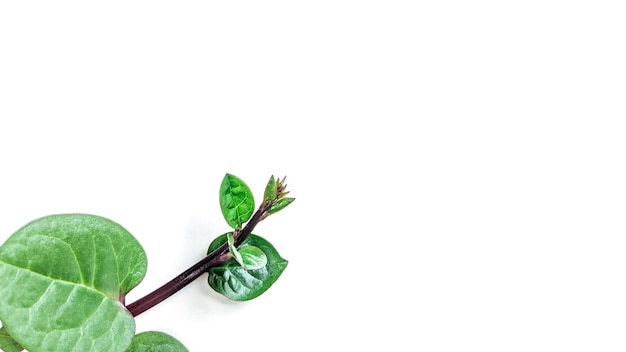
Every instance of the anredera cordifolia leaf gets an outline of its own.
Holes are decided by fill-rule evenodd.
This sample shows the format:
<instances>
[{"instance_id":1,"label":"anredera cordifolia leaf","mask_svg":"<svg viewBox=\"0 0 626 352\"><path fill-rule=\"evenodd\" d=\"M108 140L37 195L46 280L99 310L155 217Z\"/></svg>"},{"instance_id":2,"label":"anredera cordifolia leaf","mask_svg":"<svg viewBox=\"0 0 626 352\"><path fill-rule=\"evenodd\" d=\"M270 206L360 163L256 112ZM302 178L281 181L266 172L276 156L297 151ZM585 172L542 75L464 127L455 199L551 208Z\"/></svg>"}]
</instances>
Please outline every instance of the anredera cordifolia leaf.
<instances>
[{"instance_id":1,"label":"anredera cordifolia leaf","mask_svg":"<svg viewBox=\"0 0 626 352\"><path fill-rule=\"evenodd\" d=\"M210 286L217 292L232 300L239 301L246 301L257 297L266 291L279 277L287 266L288 261L281 257L277 251L268 241L257 235L251 234L239 248L240 253L247 246L253 246L262 250L266 256L267 260L266 264L261 268L253 270L246 270L233 259L227 261L220 265L210 269L208 281ZM208 251L209 253L216 249L222 244L227 241L227 235L225 234L215 239L210 245Z\"/></svg>"},{"instance_id":2,"label":"anredera cordifolia leaf","mask_svg":"<svg viewBox=\"0 0 626 352\"><path fill-rule=\"evenodd\" d=\"M0 328L0 350L6 352L19 352L23 351L23 349L21 345L10 336L4 327Z\"/></svg>"},{"instance_id":3,"label":"anredera cordifolia leaf","mask_svg":"<svg viewBox=\"0 0 626 352\"><path fill-rule=\"evenodd\" d=\"M161 332L153 331L148 331L136 335L133 339L130 347L126 352L189 352L187 348L179 341L170 335Z\"/></svg>"},{"instance_id":4,"label":"anredera cordifolia leaf","mask_svg":"<svg viewBox=\"0 0 626 352\"><path fill-rule=\"evenodd\" d=\"M242 262L240 263L244 269L249 270L254 270L262 268L267 265L267 257L263 251L259 248L254 246L249 245L249 246L242 247L239 251L242 258Z\"/></svg>"},{"instance_id":5,"label":"anredera cordifolia leaf","mask_svg":"<svg viewBox=\"0 0 626 352\"><path fill-rule=\"evenodd\" d=\"M234 245L234 236L232 232L226 234L228 243L229 251L234 259L246 270L253 270L258 269L264 267L267 263L267 258L264 252L260 248L253 246L245 246L238 250Z\"/></svg>"},{"instance_id":6,"label":"anredera cordifolia leaf","mask_svg":"<svg viewBox=\"0 0 626 352\"><path fill-rule=\"evenodd\" d=\"M264 201L268 202L272 200L273 200L277 193L277 187L276 182L273 175L272 175L266 186L264 194Z\"/></svg>"},{"instance_id":7,"label":"anredera cordifolia leaf","mask_svg":"<svg viewBox=\"0 0 626 352\"><path fill-rule=\"evenodd\" d=\"M27 224L11 236L0 248L0 319L10 335L30 352L63 351L94 351L121 352L127 349L134 335L135 328L134 319L122 303L126 294L139 283L145 275L147 263L145 252L133 236L116 222L97 216L84 214L63 214L44 217Z\"/></svg>"},{"instance_id":8,"label":"anredera cordifolia leaf","mask_svg":"<svg viewBox=\"0 0 626 352\"><path fill-rule=\"evenodd\" d=\"M226 221L233 229L240 229L245 222L248 221L254 212L255 206L253 195L250 189L242 180L235 176L230 174L226 174L220 186L220 195L219 197L221 210Z\"/></svg>"},{"instance_id":9,"label":"anredera cordifolia leaf","mask_svg":"<svg viewBox=\"0 0 626 352\"><path fill-rule=\"evenodd\" d=\"M226 234L228 243L229 251L232 256L239 264L243 266L243 259L241 255L237 249L234 244L234 236L232 232L230 232Z\"/></svg>"},{"instance_id":10,"label":"anredera cordifolia leaf","mask_svg":"<svg viewBox=\"0 0 626 352\"><path fill-rule=\"evenodd\" d=\"M268 211L269 214L273 214L285 208L295 200L295 198L282 198L277 201L274 205L272 205Z\"/></svg>"}]
</instances>

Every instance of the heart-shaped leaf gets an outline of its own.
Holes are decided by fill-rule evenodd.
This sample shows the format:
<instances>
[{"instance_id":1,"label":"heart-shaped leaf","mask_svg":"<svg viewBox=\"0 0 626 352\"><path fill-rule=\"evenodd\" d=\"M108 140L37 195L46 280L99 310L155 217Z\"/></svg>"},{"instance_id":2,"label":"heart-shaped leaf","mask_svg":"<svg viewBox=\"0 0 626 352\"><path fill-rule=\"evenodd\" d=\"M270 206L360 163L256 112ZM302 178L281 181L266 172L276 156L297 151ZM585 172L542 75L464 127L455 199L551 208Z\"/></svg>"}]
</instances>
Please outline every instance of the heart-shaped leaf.
<instances>
[{"instance_id":1,"label":"heart-shaped leaf","mask_svg":"<svg viewBox=\"0 0 626 352\"><path fill-rule=\"evenodd\" d=\"M145 275L147 262L144 250L131 234L115 222L98 216L82 214L64 214L48 216L31 222L14 233L0 248L0 319L10 335L29 351L126 351L134 335L135 326L133 317L123 305L125 295L141 281Z\"/></svg>"},{"instance_id":2,"label":"heart-shaped leaf","mask_svg":"<svg viewBox=\"0 0 626 352\"><path fill-rule=\"evenodd\" d=\"M126 352L189 352L187 348L180 342L171 336L162 332L152 331L148 331L136 335L133 339L130 347Z\"/></svg>"},{"instance_id":3,"label":"heart-shaped leaf","mask_svg":"<svg viewBox=\"0 0 626 352\"><path fill-rule=\"evenodd\" d=\"M235 229L240 229L244 223L248 221L254 212L255 205L252 193L250 189L242 180L235 176L230 174L226 174L221 184L219 197L221 210L226 221L229 225Z\"/></svg>"},{"instance_id":4,"label":"heart-shaped leaf","mask_svg":"<svg viewBox=\"0 0 626 352\"><path fill-rule=\"evenodd\" d=\"M233 259L229 260L221 265L210 269L208 281L210 286L216 291L230 299L238 301L243 301L252 299L257 297L266 291L278 278L287 266L288 261L281 257L274 247L267 241L261 237L251 234L239 248L240 252L246 252L245 247L252 246L259 248L265 254L267 261L264 266L254 270L247 270ZM227 233L216 238L209 246L208 252L211 252L227 241Z\"/></svg>"}]
</instances>

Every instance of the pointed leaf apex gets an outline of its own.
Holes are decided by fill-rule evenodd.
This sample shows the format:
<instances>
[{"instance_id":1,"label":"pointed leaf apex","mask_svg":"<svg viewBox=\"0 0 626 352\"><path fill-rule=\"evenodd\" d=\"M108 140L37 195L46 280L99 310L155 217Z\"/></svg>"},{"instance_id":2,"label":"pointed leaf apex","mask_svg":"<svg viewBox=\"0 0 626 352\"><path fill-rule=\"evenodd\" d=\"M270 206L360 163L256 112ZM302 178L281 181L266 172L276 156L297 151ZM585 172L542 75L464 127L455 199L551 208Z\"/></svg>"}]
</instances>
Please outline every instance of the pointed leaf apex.
<instances>
[{"instance_id":1,"label":"pointed leaf apex","mask_svg":"<svg viewBox=\"0 0 626 352\"><path fill-rule=\"evenodd\" d=\"M277 184L275 180L273 175L272 175L266 186L264 195L264 199L266 202L270 202L276 197L277 191Z\"/></svg>"},{"instance_id":2,"label":"pointed leaf apex","mask_svg":"<svg viewBox=\"0 0 626 352\"><path fill-rule=\"evenodd\" d=\"M268 211L268 214L273 214L285 208L295 200L295 198L283 198L279 200L273 205L272 205Z\"/></svg>"}]
</instances>

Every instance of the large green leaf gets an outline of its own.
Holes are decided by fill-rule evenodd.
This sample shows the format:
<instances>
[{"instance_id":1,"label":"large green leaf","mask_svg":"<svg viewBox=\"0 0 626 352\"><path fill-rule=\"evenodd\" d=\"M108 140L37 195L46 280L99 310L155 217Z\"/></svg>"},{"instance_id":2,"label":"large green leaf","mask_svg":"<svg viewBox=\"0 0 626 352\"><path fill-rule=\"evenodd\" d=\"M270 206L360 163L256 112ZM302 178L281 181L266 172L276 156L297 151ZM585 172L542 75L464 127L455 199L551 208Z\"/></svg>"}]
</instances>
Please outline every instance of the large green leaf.
<instances>
[{"instance_id":1,"label":"large green leaf","mask_svg":"<svg viewBox=\"0 0 626 352\"><path fill-rule=\"evenodd\" d=\"M210 286L216 291L230 299L238 301L243 301L252 299L257 297L266 291L278 278L287 266L288 261L281 257L275 248L267 241L258 235L251 234L238 249L242 252L246 246L253 246L259 248L265 253L267 260L264 266L258 269L250 270L246 270L234 259L229 260L221 265L214 267L209 270L209 276L208 281ZM227 241L227 233L216 238L210 245L208 251L209 253L216 249L222 244Z\"/></svg>"},{"instance_id":2,"label":"large green leaf","mask_svg":"<svg viewBox=\"0 0 626 352\"><path fill-rule=\"evenodd\" d=\"M189 352L187 348L180 342L171 336L161 332L150 331L146 332L143 332L135 336L130 347L127 352Z\"/></svg>"},{"instance_id":3,"label":"large green leaf","mask_svg":"<svg viewBox=\"0 0 626 352\"><path fill-rule=\"evenodd\" d=\"M135 326L133 317L123 305L125 295L143 279L147 264L145 253L139 243L123 227L112 221L98 216L82 214L64 214L44 217L27 224L10 237L0 248L0 319L10 335L30 352L63 351L126 351L134 335Z\"/></svg>"},{"instance_id":4,"label":"large green leaf","mask_svg":"<svg viewBox=\"0 0 626 352\"><path fill-rule=\"evenodd\" d=\"M230 174L226 174L221 184L219 195L220 206L224 217L228 224L235 229L240 229L244 223L250 219L254 211L255 205L252 193L250 189L242 180L235 176Z\"/></svg>"}]
</instances>

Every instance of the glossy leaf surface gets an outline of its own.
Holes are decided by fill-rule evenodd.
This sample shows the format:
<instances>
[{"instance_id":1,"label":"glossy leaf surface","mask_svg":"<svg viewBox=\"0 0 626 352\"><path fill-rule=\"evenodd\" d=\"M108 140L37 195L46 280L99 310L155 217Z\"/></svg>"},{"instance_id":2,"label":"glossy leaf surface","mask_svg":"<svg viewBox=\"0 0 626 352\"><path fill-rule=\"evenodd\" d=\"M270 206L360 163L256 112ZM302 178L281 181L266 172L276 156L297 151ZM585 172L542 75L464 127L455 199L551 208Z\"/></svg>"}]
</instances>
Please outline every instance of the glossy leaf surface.
<instances>
[{"instance_id":1,"label":"glossy leaf surface","mask_svg":"<svg viewBox=\"0 0 626 352\"><path fill-rule=\"evenodd\" d=\"M253 195L250 189L242 180L235 176L230 174L226 174L220 186L220 195L219 197L221 210L226 221L233 229L240 229L245 222L248 221L254 212L255 206Z\"/></svg>"},{"instance_id":2,"label":"glossy leaf surface","mask_svg":"<svg viewBox=\"0 0 626 352\"><path fill-rule=\"evenodd\" d=\"M283 198L279 200L273 205L272 205L268 211L269 214L273 214L285 208L295 200L295 198Z\"/></svg>"},{"instance_id":3,"label":"glossy leaf surface","mask_svg":"<svg viewBox=\"0 0 626 352\"><path fill-rule=\"evenodd\" d=\"M240 265L233 259L210 269L208 281L210 286L216 291L230 299L238 301L243 301L252 299L257 297L266 291L278 278L287 266L288 261L281 257L275 248L267 241L261 237L253 234L238 248L240 252L245 251L245 247L249 246L253 246L261 249L267 258L267 262L263 267L253 270L247 270ZM215 239L209 247L208 253L218 248L222 244L227 241L227 235L225 234Z\"/></svg>"},{"instance_id":4,"label":"glossy leaf surface","mask_svg":"<svg viewBox=\"0 0 626 352\"><path fill-rule=\"evenodd\" d=\"M249 270L254 270L262 268L267 265L267 257L263 251L259 248L255 246L247 245L249 246L242 247L239 251L242 258L240 264L244 269Z\"/></svg>"},{"instance_id":5,"label":"glossy leaf surface","mask_svg":"<svg viewBox=\"0 0 626 352\"><path fill-rule=\"evenodd\" d=\"M267 258L264 252L260 248L253 246L248 245L243 247L239 250L234 245L234 241L235 243L233 232L226 233L228 243L229 251L234 259L246 270L252 270L261 268L267 264Z\"/></svg>"},{"instance_id":6,"label":"glossy leaf surface","mask_svg":"<svg viewBox=\"0 0 626 352\"><path fill-rule=\"evenodd\" d=\"M275 179L273 175L272 175L266 186L264 193L264 201L268 202L272 200L273 200L277 193L277 187Z\"/></svg>"},{"instance_id":7,"label":"glossy leaf surface","mask_svg":"<svg viewBox=\"0 0 626 352\"><path fill-rule=\"evenodd\" d=\"M173 337L165 333L153 331L148 331L136 335L133 339L130 347L127 352L189 352L187 348L183 344Z\"/></svg>"},{"instance_id":8,"label":"glossy leaf surface","mask_svg":"<svg viewBox=\"0 0 626 352\"><path fill-rule=\"evenodd\" d=\"M135 328L134 319L122 304L125 295L143 279L147 264L145 253L133 236L115 222L98 216L82 214L63 214L49 216L35 220L18 230L0 248L0 319L11 336L30 352L57 351L126 351L133 337Z\"/></svg>"}]
</instances>

